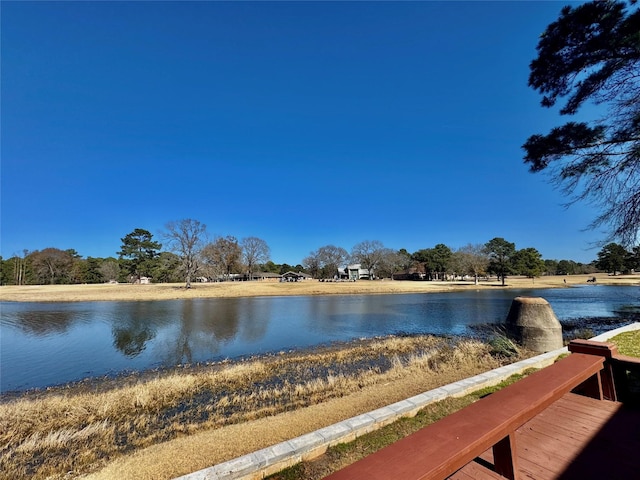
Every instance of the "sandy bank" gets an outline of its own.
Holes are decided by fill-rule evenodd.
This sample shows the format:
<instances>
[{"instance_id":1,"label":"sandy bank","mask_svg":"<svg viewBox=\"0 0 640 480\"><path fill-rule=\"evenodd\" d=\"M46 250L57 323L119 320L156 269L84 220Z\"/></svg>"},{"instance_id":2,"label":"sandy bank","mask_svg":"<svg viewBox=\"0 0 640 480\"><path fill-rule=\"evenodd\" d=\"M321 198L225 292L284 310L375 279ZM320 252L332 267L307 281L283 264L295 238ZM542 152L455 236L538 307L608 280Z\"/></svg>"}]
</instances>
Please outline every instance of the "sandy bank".
<instances>
[{"instance_id":1,"label":"sandy bank","mask_svg":"<svg viewBox=\"0 0 640 480\"><path fill-rule=\"evenodd\" d=\"M185 289L183 284L159 284L141 285L119 284L6 286L0 286L0 301L40 302L105 301L138 301L201 298L265 296L380 294L428 293L468 290L503 288L498 280L492 279L475 285L471 282L427 281L423 282L405 281L395 281L321 282L314 280L286 283L260 281L250 282L233 282L202 284L193 284L192 289ZM561 288L578 285L585 285L593 275L574 275L570 276L547 276L534 279L519 277L508 277L506 288ZM640 285L640 275L609 276L605 274L596 274L596 285Z\"/></svg>"}]
</instances>

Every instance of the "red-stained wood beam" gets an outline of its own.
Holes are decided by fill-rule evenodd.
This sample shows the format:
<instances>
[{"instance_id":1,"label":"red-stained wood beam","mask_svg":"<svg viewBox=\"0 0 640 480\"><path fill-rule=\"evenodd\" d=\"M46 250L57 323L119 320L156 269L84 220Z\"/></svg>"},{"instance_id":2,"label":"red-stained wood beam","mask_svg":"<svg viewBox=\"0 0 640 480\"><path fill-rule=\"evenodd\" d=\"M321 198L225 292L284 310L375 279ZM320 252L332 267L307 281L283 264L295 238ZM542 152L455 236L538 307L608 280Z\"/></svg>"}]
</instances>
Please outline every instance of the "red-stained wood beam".
<instances>
[{"instance_id":1,"label":"red-stained wood beam","mask_svg":"<svg viewBox=\"0 0 640 480\"><path fill-rule=\"evenodd\" d=\"M386 480L390 479L409 480L444 479L513 433L519 427L535 416L572 389L600 372L604 363L604 357L575 353L558 362L476 402L461 410L329 476L326 480ZM506 456L506 444L498 446L500 454ZM510 437L508 446L515 454L515 448Z\"/></svg>"}]
</instances>

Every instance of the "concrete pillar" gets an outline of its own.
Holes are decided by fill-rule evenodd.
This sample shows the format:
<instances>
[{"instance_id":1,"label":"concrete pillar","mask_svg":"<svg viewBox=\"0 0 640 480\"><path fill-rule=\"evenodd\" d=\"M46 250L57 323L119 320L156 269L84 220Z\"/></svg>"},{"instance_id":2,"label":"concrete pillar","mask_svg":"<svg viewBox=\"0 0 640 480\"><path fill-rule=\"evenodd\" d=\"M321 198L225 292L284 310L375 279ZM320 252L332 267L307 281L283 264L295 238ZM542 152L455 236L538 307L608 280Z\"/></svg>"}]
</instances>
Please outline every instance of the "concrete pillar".
<instances>
[{"instance_id":1,"label":"concrete pillar","mask_svg":"<svg viewBox=\"0 0 640 480\"><path fill-rule=\"evenodd\" d=\"M547 352L563 347L562 328L549 303L541 297L516 297L512 302L506 321L506 328L507 334L524 347L537 352Z\"/></svg>"}]
</instances>

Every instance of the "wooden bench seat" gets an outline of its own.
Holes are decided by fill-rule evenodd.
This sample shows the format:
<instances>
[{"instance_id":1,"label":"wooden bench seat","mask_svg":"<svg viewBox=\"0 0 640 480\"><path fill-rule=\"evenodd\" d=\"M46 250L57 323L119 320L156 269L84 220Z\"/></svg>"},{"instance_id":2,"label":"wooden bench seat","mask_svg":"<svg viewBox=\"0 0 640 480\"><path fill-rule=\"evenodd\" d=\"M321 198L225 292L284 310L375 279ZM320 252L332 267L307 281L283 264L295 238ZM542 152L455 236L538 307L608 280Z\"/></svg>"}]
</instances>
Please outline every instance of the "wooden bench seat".
<instances>
[{"instance_id":1,"label":"wooden bench seat","mask_svg":"<svg viewBox=\"0 0 640 480\"><path fill-rule=\"evenodd\" d=\"M518 473L515 439L515 430L579 385L592 378L591 388L601 386L600 375L605 360L602 356L574 353L555 364L531 375L375 453L329 476L327 480L352 480L356 479L377 480L405 480L444 479L475 459L488 449L493 447L494 467L496 473L510 479L516 478Z\"/></svg>"}]
</instances>

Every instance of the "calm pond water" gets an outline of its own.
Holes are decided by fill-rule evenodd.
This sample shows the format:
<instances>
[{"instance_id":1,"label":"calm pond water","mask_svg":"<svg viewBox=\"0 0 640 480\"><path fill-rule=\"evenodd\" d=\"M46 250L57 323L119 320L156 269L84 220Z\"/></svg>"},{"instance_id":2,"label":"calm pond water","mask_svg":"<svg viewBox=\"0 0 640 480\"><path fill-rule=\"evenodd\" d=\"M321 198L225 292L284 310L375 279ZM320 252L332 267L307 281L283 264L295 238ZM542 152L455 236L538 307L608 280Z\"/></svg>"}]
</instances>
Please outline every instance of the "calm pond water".
<instances>
[{"instance_id":1,"label":"calm pond water","mask_svg":"<svg viewBox=\"0 0 640 480\"><path fill-rule=\"evenodd\" d=\"M2 302L0 330L0 392L56 385L86 378L188 363L213 361L255 354L307 347L339 341L401 333L469 334L469 324L504 322L513 298L519 295L540 296L548 300L561 321L575 318L613 316L618 309L640 305L640 287L585 286L577 288L556 289L475 291L431 294L234 298L230 299L203 299L139 302L27 303Z\"/></svg>"}]
</instances>

